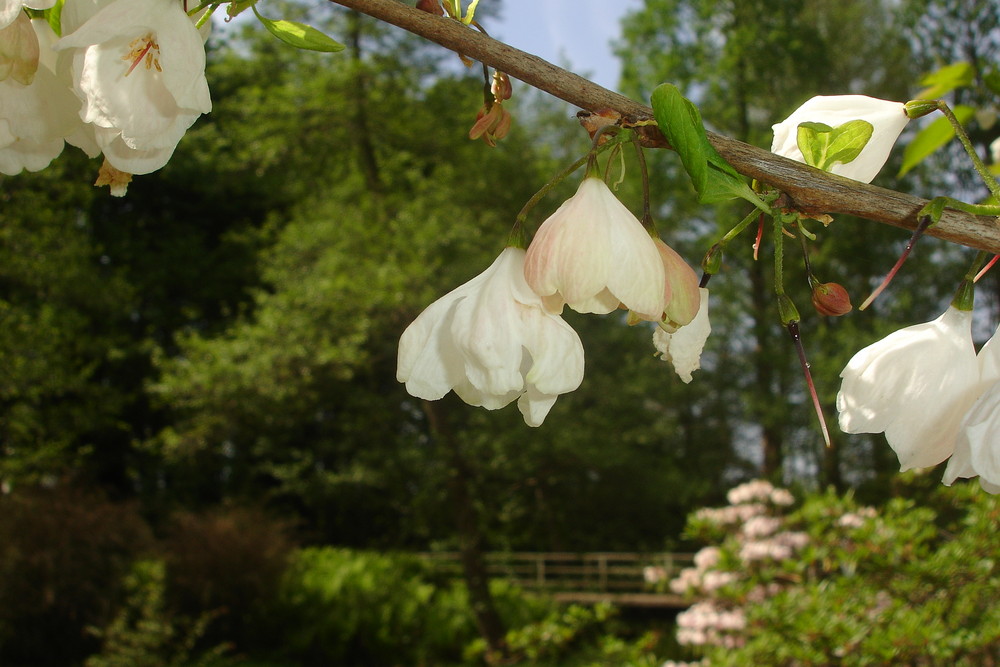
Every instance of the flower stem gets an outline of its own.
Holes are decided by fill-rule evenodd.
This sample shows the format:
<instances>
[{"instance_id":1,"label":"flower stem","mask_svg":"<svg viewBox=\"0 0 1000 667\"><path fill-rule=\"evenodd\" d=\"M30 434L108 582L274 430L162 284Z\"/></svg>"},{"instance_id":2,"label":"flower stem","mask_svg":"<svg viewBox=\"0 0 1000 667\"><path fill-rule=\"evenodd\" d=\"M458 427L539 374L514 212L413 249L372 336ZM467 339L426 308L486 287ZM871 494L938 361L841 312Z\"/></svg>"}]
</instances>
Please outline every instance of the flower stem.
<instances>
[{"instance_id":1,"label":"flower stem","mask_svg":"<svg viewBox=\"0 0 1000 667\"><path fill-rule=\"evenodd\" d=\"M859 311L865 310L883 290L887 287L908 257L917 241L931 225L933 221L931 215L924 215L919 219L916 227L913 232L911 237L897 261L890 271L885 277L882 282L872 293L859 307Z\"/></svg>"},{"instance_id":2,"label":"flower stem","mask_svg":"<svg viewBox=\"0 0 1000 667\"><path fill-rule=\"evenodd\" d=\"M999 259L1000 261L1000 255L994 255L994 257L977 273L973 279L973 282L978 282L980 278L988 272Z\"/></svg>"},{"instance_id":3,"label":"flower stem","mask_svg":"<svg viewBox=\"0 0 1000 667\"><path fill-rule=\"evenodd\" d=\"M809 364L806 357L800 334L799 325L797 321L791 321L786 326L795 346L800 363L802 369L806 379L814 409L820 424L825 444L828 448L832 446L828 428L822 408L811 373Z\"/></svg>"},{"instance_id":4,"label":"flower stem","mask_svg":"<svg viewBox=\"0 0 1000 667\"><path fill-rule=\"evenodd\" d=\"M937 100L938 108L950 122L965 150L990 193L996 200L1000 202L1000 185L980 158L964 128L947 104L942 100Z\"/></svg>"}]
</instances>

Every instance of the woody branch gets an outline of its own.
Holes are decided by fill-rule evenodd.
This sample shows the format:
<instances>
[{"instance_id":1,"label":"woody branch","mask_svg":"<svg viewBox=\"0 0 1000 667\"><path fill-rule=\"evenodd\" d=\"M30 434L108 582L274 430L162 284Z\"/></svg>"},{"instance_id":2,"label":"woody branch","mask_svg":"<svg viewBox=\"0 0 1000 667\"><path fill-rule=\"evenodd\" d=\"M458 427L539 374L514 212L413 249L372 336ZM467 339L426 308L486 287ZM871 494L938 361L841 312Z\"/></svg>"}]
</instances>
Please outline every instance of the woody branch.
<instances>
[{"instance_id":1,"label":"woody branch","mask_svg":"<svg viewBox=\"0 0 1000 667\"><path fill-rule=\"evenodd\" d=\"M650 120L654 117L651 108L532 55L489 37L454 20L428 14L394 0L330 0L335 3L396 26L486 64L586 111L613 110L630 122ZM709 139L722 156L740 173L773 186L786 194L796 208L809 213L846 214L911 230L917 225L916 213L927 203L925 199L829 174L722 135L709 132ZM926 233L948 241L1000 254L1000 227L996 218L947 209L939 222ZM643 133L644 144L651 147L670 147L657 128L647 128Z\"/></svg>"}]
</instances>

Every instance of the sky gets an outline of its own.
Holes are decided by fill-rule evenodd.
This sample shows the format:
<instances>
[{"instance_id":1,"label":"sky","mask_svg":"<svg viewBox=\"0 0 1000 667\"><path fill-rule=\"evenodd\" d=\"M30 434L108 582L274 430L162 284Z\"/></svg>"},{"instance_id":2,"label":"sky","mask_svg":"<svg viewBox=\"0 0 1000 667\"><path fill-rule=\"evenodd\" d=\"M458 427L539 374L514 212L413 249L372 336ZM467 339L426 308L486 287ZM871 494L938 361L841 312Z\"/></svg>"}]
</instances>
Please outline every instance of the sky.
<instances>
[{"instance_id":1,"label":"sky","mask_svg":"<svg viewBox=\"0 0 1000 667\"><path fill-rule=\"evenodd\" d=\"M618 81L619 64L611 49L611 42L620 35L620 19L629 10L639 8L643 0L503 0L501 18L485 20L484 26L491 35L515 47L533 54L588 78L607 88L616 89ZM482 7L494 0L481 0Z\"/></svg>"}]
</instances>

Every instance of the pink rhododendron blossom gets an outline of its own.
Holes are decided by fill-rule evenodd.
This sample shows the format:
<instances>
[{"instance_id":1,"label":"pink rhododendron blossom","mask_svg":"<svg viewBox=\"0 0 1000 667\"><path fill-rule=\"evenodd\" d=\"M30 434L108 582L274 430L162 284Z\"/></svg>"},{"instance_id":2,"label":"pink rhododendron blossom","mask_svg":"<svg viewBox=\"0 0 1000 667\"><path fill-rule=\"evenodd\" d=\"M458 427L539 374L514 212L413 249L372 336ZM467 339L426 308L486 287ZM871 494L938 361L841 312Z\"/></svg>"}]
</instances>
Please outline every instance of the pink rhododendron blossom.
<instances>
[{"instance_id":1,"label":"pink rhododendron blossom","mask_svg":"<svg viewBox=\"0 0 1000 667\"><path fill-rule=\"evenodd\" d=\"M600 178L586 177L579 187L578 191L541 224L527 251L524 276L532 289L543 298L550 309L559 313L564 304L581 313L609 313L622 306L644 319L661 321L666 303L664 265L653 239L639 221L616 197Z\"/></svg>"},{"instance_id":2,"label":"pink rhododendron blossom","mask_svg":"<svg viewBox=\"0 0 1000 667\"><path fill-rule=\"evenodd\" d=\"M821 123L835 128L853 120L864 120L873 126L872 136L859 155L851 162L834 164L830 171L841 176L868 183L873 179L885 163L896 140L909 120L902 103L883 100L861 95L842 95L838 96L816 96L807 101L782 122L772 126L774 134L771 152L801 162L805 161L798 145L798 125L806 122Z\"/></svg>"},{"instance_id":3,"label":"pink rhododendron blossom","mask_svg":"<svg viewBox=\"0 0 1000 667\"><path fill-rule=\"evenodd\" d=\"M582 381L584 366L583 347L575 331L557 315L544 309L541 298L530 289L524 279L524 250L507 247L486 271L429 305L404 332L399 343L397 378L412 396L435 401L452 389L466 403L491 409L501 408L516 399L527 425L539 426L559 395L576 389Z\"/></svg>"},{"instance_id":4,"label":"pink rhododendron blossom","mask_svg":"<svg viewBox=\"0 0 1000 667\"><path fill-rule=\"evenodd\" d=\"M980 371L971 337L972 312L949 307L945 313L934 321L901 329L856 353L841 374L843 381L837 400L840 428L847 433L885 433L887 441L896 453L902 470L932 466L946 460L954 451L961 421L980 393Z\"/></svg>"}]
</instances>

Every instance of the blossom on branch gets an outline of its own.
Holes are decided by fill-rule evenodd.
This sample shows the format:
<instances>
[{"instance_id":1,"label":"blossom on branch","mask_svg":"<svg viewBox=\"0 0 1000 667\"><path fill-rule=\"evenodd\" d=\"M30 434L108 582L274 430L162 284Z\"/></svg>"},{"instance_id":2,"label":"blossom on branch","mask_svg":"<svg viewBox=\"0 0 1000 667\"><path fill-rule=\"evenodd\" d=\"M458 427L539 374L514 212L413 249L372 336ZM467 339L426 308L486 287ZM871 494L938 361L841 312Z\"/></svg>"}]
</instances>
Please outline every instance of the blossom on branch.
<instances>
[{"instance_id":1,"label":"blossom on branch","mask_svg":"<svg viewBox=\"0 0 1000 667\"><path fill-rule=\"evenodd\" d=\"M954 450L962 419L980 393L980 370L971 336L972 311L951 307L934 321L904 328L856 353L841 374L843 382L837 397L840 428L847 433L884 433L889 444L897 454L902 470L932 466L946 460Z\"/></svg>"},{"instance_id":2,"label":"blossom on branch","mask_svg":"<svg viewBox=\"0 0 1000 667\"><path fill-rule=\"evenodd\" d=\"M859 120L869 123L872 128L871 136L857 155L848 161L835 162L827 169L833 173L866 183L870 182L885 163L896 140L909 120L902 103L883 100L861 95L841 95L837 96L816 96L807 101L783 121L772 126L774 134L771 152L801 162L807 162L799 145L799 126L803 123L813 123L825 125L835 129L849 122ZM834 144L830 147L835 151L853 148Z\"/></svg>"},{"instance_id":3,"label":"blossom on branch","mask_svg":"<svg viewBox=\"0 0 1000 667\"><path fill-rule=\"evenodd\" d=\"M524 278L524 250L508 246L486 271L434 302L418 316L403 333L399 345L397 378L412 396L428 400L438 400L452 389L466 403L492 410L503 407L516 399L526 424L539 427L559 395L575 390L583 379L584 357L582 344L575 331L556 314L545 309L540 297L531 290Z\"/></svg>"},{"instance_id":4,"label":"blossom on branch","mask_svg":"<svg viewBox=\"0 0 1000 667\"><path fill-rule=\"evenodd\" d=\"M116 0L110 3L83 3L89 11L71 17L66 28L75 28L56 43L56 48L71 50L75 93L84 102L80 114L83 121L94 126L94 139L114 168L131 173L148 173L163 166L190 125L202 114L211 111L211 100L205 74L204 42L201 34L176 0Z\"/></svg>"},{"instance_id":5,"label":"blossom on branch","mask_svg":"<svg viewBox=\"0 0 1000 667\"><path fill-rule=\"evenodd\" d=\"M540 226L527 250L525 276L527 282L553 312L560 312L564 304L581 313L607 314L622 306L632 311L642 319L661 322L666 304L664 263L652 237L633 214L620 202L600 178L588 177L583 180L576 194L565 202Z\"/></svg>"}]
</instances>

